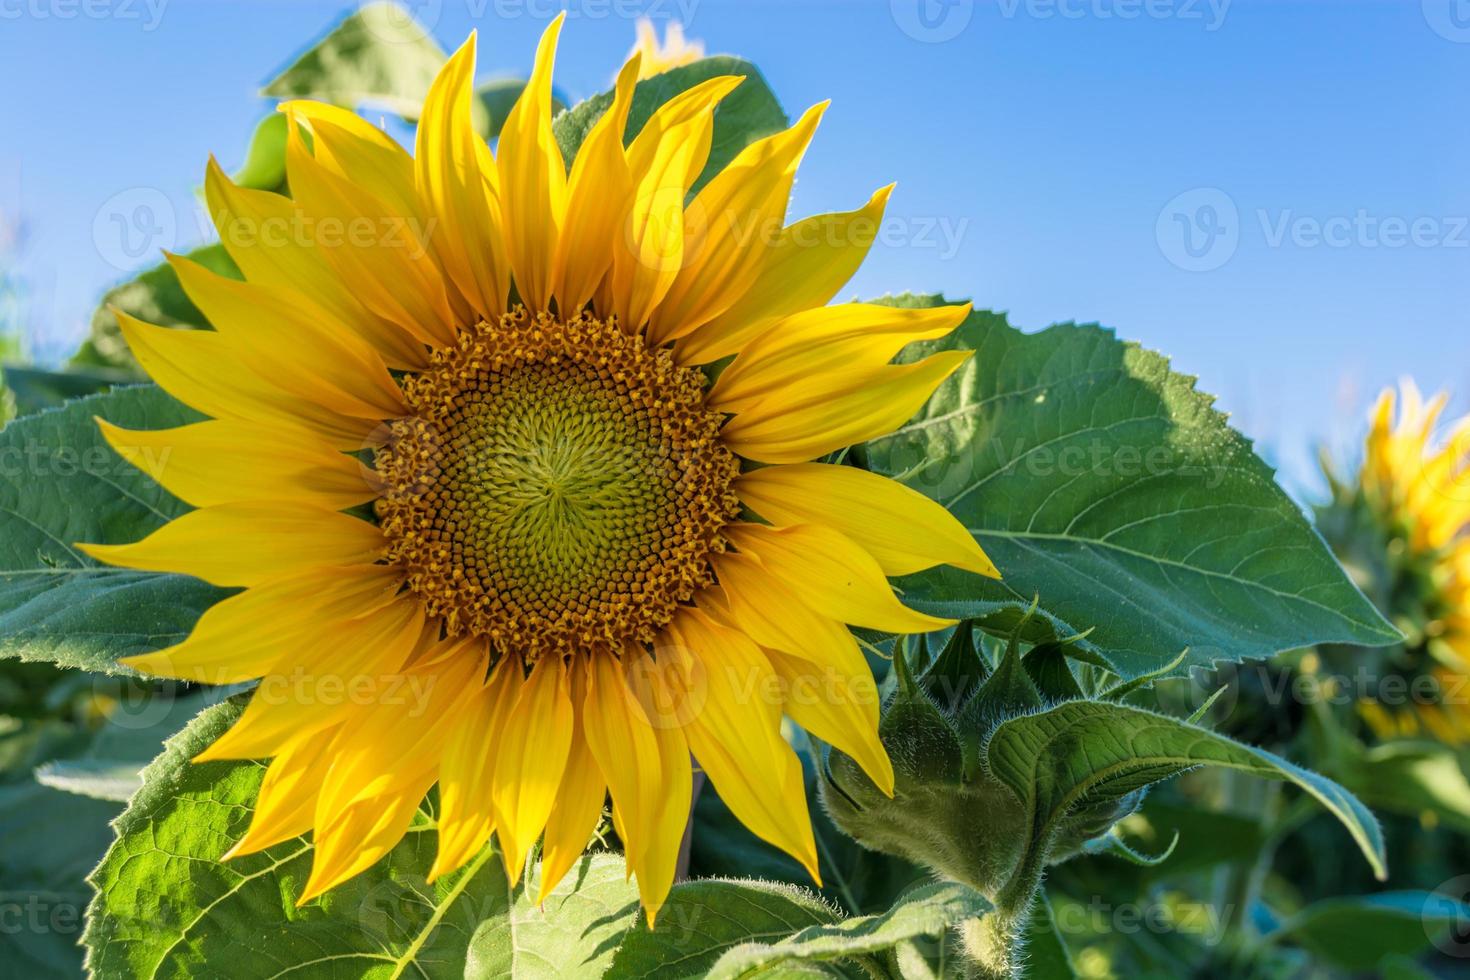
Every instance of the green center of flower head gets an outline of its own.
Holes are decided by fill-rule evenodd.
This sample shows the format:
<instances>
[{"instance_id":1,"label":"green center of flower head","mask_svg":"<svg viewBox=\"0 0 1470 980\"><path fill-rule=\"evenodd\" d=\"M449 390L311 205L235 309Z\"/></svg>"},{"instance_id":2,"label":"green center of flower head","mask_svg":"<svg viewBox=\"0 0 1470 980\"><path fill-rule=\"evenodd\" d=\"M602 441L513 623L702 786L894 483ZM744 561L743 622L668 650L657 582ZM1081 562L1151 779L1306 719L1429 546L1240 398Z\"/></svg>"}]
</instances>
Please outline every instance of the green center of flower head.
<instances>
[{"instance_id":1,"label":"green center of flower head","mask_svg":"<svg viewBox=\"0 0 1470 980\"><path fill-rule=\"evenodd\" d=\"M709 555L723 547L720 530L739 510L731 488L739 463L718 440L720 416L704 408L702 372L676 366L667 350L648 350L640 337L585 315L567 321L518 311L468 332L457 347L435 353L430 369L405 381L404 390L415 415L394 424L392 442L378 453L377 466L386 488L377 508L393 559L408 569L408 583L452 634L482 634L498 647L534 657L545 651L652 641L680 603L710 581Z\"/></svg>"}]
</instances>

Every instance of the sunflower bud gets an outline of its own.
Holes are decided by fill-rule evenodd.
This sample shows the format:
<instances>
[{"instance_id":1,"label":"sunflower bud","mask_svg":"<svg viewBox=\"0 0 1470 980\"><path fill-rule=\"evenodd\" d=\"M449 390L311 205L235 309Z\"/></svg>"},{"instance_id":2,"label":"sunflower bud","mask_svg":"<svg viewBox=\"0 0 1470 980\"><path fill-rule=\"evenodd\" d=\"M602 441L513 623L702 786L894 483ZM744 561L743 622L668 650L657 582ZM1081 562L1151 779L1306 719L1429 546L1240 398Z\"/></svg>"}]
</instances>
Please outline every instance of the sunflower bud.
<instances>
[{"instance_id":1,"label":"sunflower bud","mask_svg":"<svg viewBox=\"0 0 1470 980\"><path fill-rule=\"evenodd\" d=\"M1070 669L1064 643L1046 641L1020 653L1020 625L994 668L980 653L971 623L957 627L940 653L930 662L923 644L909 654L895 651L896 687L884 704L879 733L895 769L895 792L891 799L875 787L851 758L832 750L822 791L831 817L845 831L870 849L896 854L995 898L1020 870L1032 830L1026 810L1013 791L988 771L982 759L989 736L1004 720L1085 696ZM1142 803L1142 791L1078 807L1069 814L1051 841L1050 864L1078 854L1087 842L1102 836Z\"/></svg>"}]
</instances>

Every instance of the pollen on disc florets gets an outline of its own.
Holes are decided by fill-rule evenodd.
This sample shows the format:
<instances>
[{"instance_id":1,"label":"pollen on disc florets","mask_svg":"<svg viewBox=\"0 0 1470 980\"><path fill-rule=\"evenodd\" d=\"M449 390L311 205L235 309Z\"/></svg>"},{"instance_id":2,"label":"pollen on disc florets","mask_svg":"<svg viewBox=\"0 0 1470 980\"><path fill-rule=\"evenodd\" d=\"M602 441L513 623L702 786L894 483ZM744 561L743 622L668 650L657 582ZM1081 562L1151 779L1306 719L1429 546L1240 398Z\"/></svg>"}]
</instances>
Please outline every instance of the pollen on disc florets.
<instances>
[{"instance_id":1,"label":"pollen on disc florets","mask_svg":"<svg viewBox=\"0 0 1470 980\"><path fill-rule=\"evenodd\" d=\"M642 337L584 313L565 321L520 309L463 333L457 346L435 352L430 368L402 382L412 416L392 424L392 438L376 457L386 491L376 506L392 559L407 569L409 586L451 634L483 634L498 648L532 658L549 651L652 641L680 604L711 581L710 556L724 548L721 530L740 510L732 488L739 462L717 437L722 416L705 408L703 372L677 366L667 350L647 348Z\"/></svg>"}]
</instances>

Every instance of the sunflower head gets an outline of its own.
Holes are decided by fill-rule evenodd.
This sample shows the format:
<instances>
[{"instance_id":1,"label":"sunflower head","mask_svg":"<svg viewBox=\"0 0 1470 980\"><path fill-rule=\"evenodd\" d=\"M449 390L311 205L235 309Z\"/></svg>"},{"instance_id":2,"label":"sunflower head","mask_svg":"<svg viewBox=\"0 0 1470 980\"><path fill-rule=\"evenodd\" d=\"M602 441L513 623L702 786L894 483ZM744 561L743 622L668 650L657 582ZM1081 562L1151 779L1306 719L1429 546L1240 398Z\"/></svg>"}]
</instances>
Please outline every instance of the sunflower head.
<instances>
[{"instance_id":1,"label":"sunflower head","mask_svg":"<svg viewBox=\"0 0 1470 980\"><path fill-rule=\"evenodd\" d=\"M205 185L215 224L244 281L172 258L184 288L216 329L175 332L119 315L134 354L160 385L211 418L176 430L131 433L102 423L111 445L196 509L135 544L88 548L98 559L132 568L183 573L242 590L209 610L182 644L127 660L141 671L214 683L259 682L239 722L199 759L270 758L250 828L229 856L253 853L309 832L316 850L304 902L381 859L407 831L430 788L438 786L436 875L483 873L493 834L513 884L541 840L539 895L555 887L586 846L606 807L651 918L669 890L692 800L691 758L750 830L819 872L800 763L781 733L783 715L842 751L878 794L892 793L894 772L879 738L876 687L849 625L910 634L949 623L901 605L886 579L941 564L996 574L972 536L936 503L888 479L823 458L900 426L968 355L950 351L899 366L890 363L904 345L953 331L967 306L912 310L829 302L862 260L888 189L853 211L786 223L787 195L823 108L748 146L703 184L717 106L743 79L715 77L672 96L635 132L627 120L643 58L635 53L569 167L551 126L551 70L561 18L542 37L533 74L491 150L472 127L474 37L445 64L424 105L413 154L352 112L313 103L287 102L289 197L236 186L211 162Z\"/></svg>"},{"instance_id":2,"label":"sunflower head","mask_svg":"<svg viewBox=\"0 0 1470 980\"><path fill-rule=\"evenodd\" d=\"M1398 391L1384 390L1374 408L1356 481L1329 475L1335 497L1319 521L1331 544L1367 592L1409 639L1384 668L1419 683L1417 690L1439 692L1437 701L1416 695L1412 711L1371 699L1359 705L1362 718L1382 738L1426 731L1456 745L1470 739L1470 545L1470 416L1442 428L1441 418L1449 396L1442 394L1427 402L1412 382L1406 380Z\"/></svg>"}]
</instances>

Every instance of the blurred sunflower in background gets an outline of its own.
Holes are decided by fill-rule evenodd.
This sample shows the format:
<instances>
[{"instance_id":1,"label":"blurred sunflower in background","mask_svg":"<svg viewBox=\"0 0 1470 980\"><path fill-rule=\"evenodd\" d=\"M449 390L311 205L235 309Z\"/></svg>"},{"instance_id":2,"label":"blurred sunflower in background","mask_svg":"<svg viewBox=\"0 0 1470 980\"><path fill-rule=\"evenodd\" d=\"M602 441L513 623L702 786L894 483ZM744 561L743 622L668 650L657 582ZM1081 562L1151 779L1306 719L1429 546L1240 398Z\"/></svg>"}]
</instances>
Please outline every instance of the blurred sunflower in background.
<instances>
[{"instance_id":1,"label":"blurred sunflower in background","mask_svg":"<svg viewBox=\"0 0 1470 980\"><path fill-rule=\"evenodd\" d=\"M706 48L701 41L684 38L682 23L670 20L665 29L664 41L660 43L655 26L647 17L637 20L637 39L628 57L641 57L639 78L648 78L675 68L690 64L704 57Z\"/></svg>"},{"instance_id":2,"label":"blurred sunflower in background","mask_svg":"<svg viewBox=\"0 0 1470 980\"><path fill-rule=\"evenodd\" d=\"M716 76L668 100L625 147L624 132L644 58L636 51L618 76L614 99L567 168L551 127L551 75L561 18L543 35L531 80L507 117L494 154L471 126L474 36L443 67L425 102L414 156L356 114L317 103L287 102L289 197L237 186L213 163L205 181L212 217L244 283L174 256L171 264L215 331L166 330L118 313L133 353L161 386L211 419L179 429L139 433L101 423L112 446L196 509L135 544L87 549L113 565L187 574L243 591L211 608L183 644L126 661L143 672L211 683L262 681L237 724L198 759L272 758L249 832L229 854L249 854L314 829L315 859L301 902L372 866L400 840L427 791L439 785L437 877L488 859L493 832L513 883L544 834L539 896L551 891L585 848L611 795L613 822L651 919L670 889L691 803L691 754L729 807L752 831L818 872L800 762L781 735L782 714L855 759L890 794L894 773L878 738L875 683L848 624L907 634L949 624L900 605L886 579L941 564L997 574L970 534L936 502L881 476L817 459L899 427L969 355L947 351L902 367L889 362L908 343L952 332L969 307L825 306L861 263L871 238L848 230L881 217L889 187L855 211L784 223L794 173L825 106L746 148L686 202L710 150L714 109L743 79ZM323 229L332 221L396 233L334 242L281 229ZM366 679L367 697L330 697L344 679Z\"/></svg>"},{"instance_id":3,"label":"blurred sunflower in background","mask_svg":"<svg viewBox=\"0 0 1470 980\"><path fill-rule=\"evenodd\" d=\"M1426 734L1457 747L1470 742L1470 528L1470 416L1444 426L1441 421L1449 397L1443 393L1427 401L1411 381L1404 381L1398 391L1384 390L1375 404L1357 479L1342 475L1324 455L1323 467L1332 490L1332 501L1318 512L1318 526L1361 588L1407 636L1402 648L1390 651L1388 669L1404 676L1405 699L1365 697L1356 704L1359 716L1380 739Z\"/></svg>"}]
</instances>

